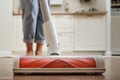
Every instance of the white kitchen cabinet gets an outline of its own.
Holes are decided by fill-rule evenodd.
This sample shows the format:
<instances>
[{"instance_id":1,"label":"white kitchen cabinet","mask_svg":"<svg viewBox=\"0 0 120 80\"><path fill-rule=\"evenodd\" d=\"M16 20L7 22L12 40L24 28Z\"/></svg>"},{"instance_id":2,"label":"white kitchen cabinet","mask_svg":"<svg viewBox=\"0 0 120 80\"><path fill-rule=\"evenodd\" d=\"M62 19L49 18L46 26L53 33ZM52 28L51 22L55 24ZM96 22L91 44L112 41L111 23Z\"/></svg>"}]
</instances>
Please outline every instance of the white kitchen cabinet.
<instances>
[{"instance_id":1,"label":"white kitchen cabinet","mask_svg":"<svg viewBox=\"0 0 120 80\"><path fill-rule=\"evenodd\" d=\"M73 16L62 16L56 15L58 16L52 16L53 20L55 24L56 30L58 34L59 42L60 40L61 50L64 51L73 51L73 32L74 34L73 25ZM22 20L20 16L18 16L14 18L14 25L15 23L14 28L14 51L25 51L25 43L24 45L23 40L22 25ZM46 45L44 45L43 51L46 51Z\"/></svg>"},{"instance_id":2,"label":"white kitchen cabinet","mask_svg":"<svg viewBox=\"0 0 120 80\"><path fill-rule=\"evenodd\" d=\"M106 40L105 36L106 30L105 17L101 15L100 16L96 15L98 16L85 16L75 15L77 16L66 15L60 16L62 15L54 15L56 16L52 16L53 20L55 24L56 29L60 43L62 52L63 51L105 51L106 46L105 42ZM24 51L25 49L25 45L22 40L23 39L22 26L22 21L21 17L15 17L15 21L14 36L14 51ZM43 51L46 51L46 45L44 45Z\"/></svg>"},{"instance_id":3,"label":"white kitchen cabinet","mask_svg":"<svg viewBox=\"0 0 120 80\"><path fill-rule=\"evenodd\" d=\"M64 15L63 16L59 15L56 15L58 16L54 16L52 17L54 22L56 26L57 34L58 32L58 36L60 43L62 52L63 51L73 51L73 43L74 45L73 40L74 29L73 16L67 15L68 16Z\"/></svg>"},{"instance_id":4,"label":"white kitchen cabinet","mask_svg":"<svg viewBox=\"0 0 120 80\"><path fill-rule=\"evenodd\" d=\"M23 42L23 38L22 25L22 21L21 16L17 16L15 17L14 18L14 36L13 41L14 39L14 44L13 51L24 51L25 49L25 44Z\"/></svg>"},{"instance_id":5,"label":"white kitchen cabinet","mask_svg":"<svg viewBox=\"0 0 120 80\"><path fill-rule=\"evenodd\" d=\"M105 51L105 30L106 32L105 28L106 30L105 26L106 27L105 21L106 23L105 18L106 17L99 15L101 16L88 16L90 15L86 16L78 16L80 15L74 17L74 26L75 24L74 29L75 27L74 32L74 51Z\"/></svg>"},{"instance_id":6,"label":"white kitchen cabinet","mask_svg":"<svg viewBox=\"0 0 120 80\"><path fill-rule=\"evenodd\" d=\"M111 29L111 34L112 38L111 36L111 41L112 45L111 43L112 48L111 46L112 50L112 54L115 55L120 55L120 15L115 15L117 16L112 16L111 27L112 31Z\"/></svg>"}]
</instances>

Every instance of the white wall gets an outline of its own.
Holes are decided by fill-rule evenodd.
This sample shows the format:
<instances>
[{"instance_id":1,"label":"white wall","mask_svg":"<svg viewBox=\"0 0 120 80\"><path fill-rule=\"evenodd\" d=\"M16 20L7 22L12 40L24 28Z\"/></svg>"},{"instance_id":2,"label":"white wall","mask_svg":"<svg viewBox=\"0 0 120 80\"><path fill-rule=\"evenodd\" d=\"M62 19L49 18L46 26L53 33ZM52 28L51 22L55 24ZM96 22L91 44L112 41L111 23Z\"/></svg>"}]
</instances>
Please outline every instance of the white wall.
<instances>
[{"instance_id":1,"label":"white wall","mask_svg":"<svg viewBox=\"0 0 120 80\"><path fill-rule=\"evenodd\" d=\"M0 6L1 4L0 11L0 51L8 51L12 50L13 44L12 46L13 43L13 39L12 41L13 36L12 38L13 32L13 28L12 30L13 26L13 22L12 9L12 0L0 0Z\"/></svg>"}]
</instances>

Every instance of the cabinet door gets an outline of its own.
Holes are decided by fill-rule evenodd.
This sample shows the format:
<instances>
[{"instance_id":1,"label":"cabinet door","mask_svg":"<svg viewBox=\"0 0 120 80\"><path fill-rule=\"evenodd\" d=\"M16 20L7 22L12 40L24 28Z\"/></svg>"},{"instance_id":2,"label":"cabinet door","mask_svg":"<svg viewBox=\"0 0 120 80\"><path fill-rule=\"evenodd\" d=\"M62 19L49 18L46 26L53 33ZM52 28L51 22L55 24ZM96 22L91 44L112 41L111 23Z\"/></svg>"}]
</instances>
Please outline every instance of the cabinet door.
<instances>
[{"instance_id":1,"label":"cabinet door","mask_svg":"<svg viewBox=\"0 0 120 80\"><path fill-rule=\"evenodd\" d=\"M61 50L64 51L73 51L73 16L52 16L53 20L55 24L56 30L58 34L58 36L61 46ZM14 31L14 51L24 51L25 49L25 45L22 40L23 39L22 26L22 21L21 17L15 17L15 21L13 22L15 22ZM45 44L43 50L44 51L48 50L47 49ZM35 48L35 45L34 46Z\"/></svg>"},{"instance_id":2,"label":"cabinet door","mask_svg":"<svg viewBox=\"0 0 120 80\"><path fill-rule=\"evenodd\" d=\"M58 37L60 42L62 52L63 51L73 51L73 30L74 32L73 27L73 16L69 16L68 14L68 16L64 15L63 16L59 15L55 16L52 17L55 24L57 33L58 33Z\"/></svg>"},{"instance_id":3,"label":"cabinet door","mask_svg":"<svg viewBox=\"0 0 120 80\"><path fill-rule=\"evenodd\" d=\"M112 31L111 38L111 45L113 53L114 55L114 53L117 54L115 52L119 53L120 55L119 51L120 53L120 16L112 16L111 27L111 33Z\"/></svg>"},{"instance_id":4,"label":"cabinet door","mask_svg":"<svg viewBox=\"0 0 120 80\"><path fill-rule=\"evenodd\" d=\"M75 21L74 19L75 23L74 21L75 26L75 30L74 33L75 31L74 38L75 38L74 41L74 50L77 51L101 51L105 50L105 17L103 16L75 16Z\"/></svg>"},{"instance_id":5,"label":"cabinet door","mask_svg":"<svg viewBox=\"0 0 120 80\"><path fill-rule=\"evenodd\" d=\"M23 37L22 33L23 35L22 30L22 21L21 17L14 17L14 49L12 50L16 51L20 51L23 50L21 51L25 50L24 44L23 41Z\"/></svg>"}]
</instances>

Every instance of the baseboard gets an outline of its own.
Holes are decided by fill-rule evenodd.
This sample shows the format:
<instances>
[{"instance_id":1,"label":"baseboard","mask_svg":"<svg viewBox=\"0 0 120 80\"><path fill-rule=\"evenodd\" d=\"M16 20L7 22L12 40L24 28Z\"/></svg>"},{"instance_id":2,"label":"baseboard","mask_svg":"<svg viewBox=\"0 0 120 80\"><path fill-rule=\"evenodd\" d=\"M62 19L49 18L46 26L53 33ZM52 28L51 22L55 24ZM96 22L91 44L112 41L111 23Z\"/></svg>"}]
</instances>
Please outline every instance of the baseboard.
<instances>
[{"instance_id":1,"label":"baseboard","mask_svg":"<svg viewBox=\"0 0 120 80\"><path fill-rule=\"evenodd\" d=\"M120 48L112 48L112 56L120 56Z\"/></svg>"},{"instance_id":2,"label":"baseboard","mask_svg":"<svg viewBox=\"0 0 120 80\"><path fill-rule=\"evenodd\" d=\"M84 52L79 51L75 52L77 51L65 51L61 52L61 55L64 56L84 56L88 55L86 56L91 55L100 55L104 56L105 54L105 52L103 51L82 51ZM12 51L13 55L25 55L27 53L24 51L13 51L13 53ZM47 52L43 52L42 55L45 56L47 55Z\"/></svg>"},{"instance_id":3,"label":"baseboard","mask_svg":"<svg viewBox=\"0 0 120 80\"><path fill-rule=\"evenodd\" d=\"M119 54L112 54L112 56L120 56L120 52Z\"/></svg>"},{"instance_id":4,"label":"baseboard","mask_svg":"<svg viewBox=\"0 0 120 80\"><path fill-rule=\"evenodd\" d=\"M12 55L12 51L0 51L0 55Z\"/></svg>"}]
</instances>

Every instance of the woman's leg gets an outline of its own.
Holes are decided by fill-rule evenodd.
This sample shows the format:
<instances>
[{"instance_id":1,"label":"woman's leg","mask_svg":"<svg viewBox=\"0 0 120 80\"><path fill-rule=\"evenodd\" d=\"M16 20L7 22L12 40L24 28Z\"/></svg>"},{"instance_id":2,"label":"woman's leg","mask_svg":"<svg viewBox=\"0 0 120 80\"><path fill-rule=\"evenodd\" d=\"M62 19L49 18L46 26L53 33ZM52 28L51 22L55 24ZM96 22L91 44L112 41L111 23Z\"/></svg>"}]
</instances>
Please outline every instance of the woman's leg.
<instances>
[{"instance_id":1,"label":"woman's leg","mask_svg":"<svg viewBox=\"0 0 120 80\"><path fill-rule=\"evenodd\" d=\"M29 55L27 56L31 55L30 56L33 55L33 43L26 43L26 55Z\"/></svg>"},{"instance_id":2,"label":"woman's leg","mask_svg":"<svg viewBox=\"0 0 120 80\"><path fill-rule=\"evenodd\" d=\"M37 43L36 44L36 48L35 55L39 55L37 56L41 55L43 47L43 44Z\"/></svg>"},{"instance_id":3,"label":"woman's leg","mask_svg":"<svg viewBox=\"0 0 120 80\"><path fill-rule=\"evenodd\" d=\"M39 12L37 20L36 32L35 36L36 48L35 54L38 55L40 55L42 53L42 49L44 41L44 37L43 28L43 21L44 23L41 11L40 4L39 0L37 0L39 5Z\"/></svg>"},{"instance_id":4,"label":"woman's leg","mask_svg":"<svg viewBox=\"0 0 120 80\"><path fill-rule=\"evenodd\" d=\"M29 55L33 54L33 46L32 48L35 37L35 34L37 22L37 20L39 9L38 1L36 0L20 0L21 2L22 13L23 11L22 15L23 23L23 31L24 39L23 40L26 44L26 54Z\"/></svg>"}]
</instances>

